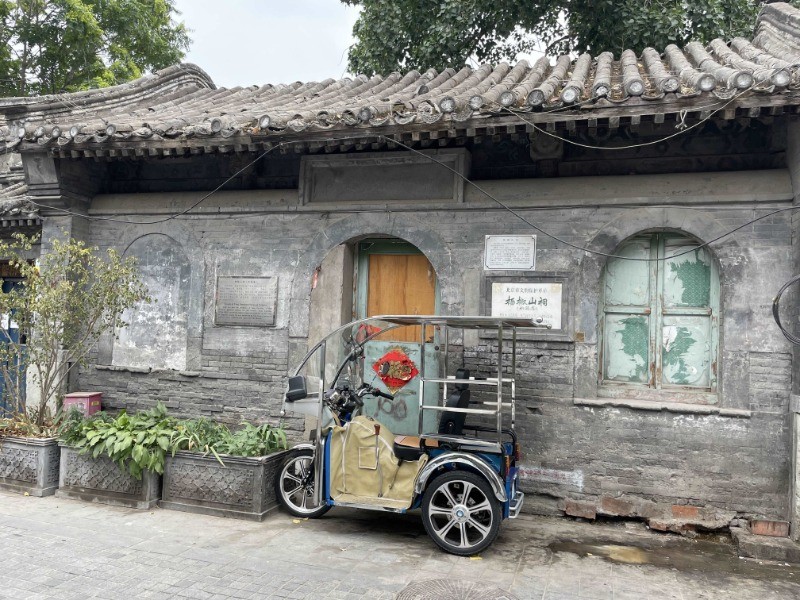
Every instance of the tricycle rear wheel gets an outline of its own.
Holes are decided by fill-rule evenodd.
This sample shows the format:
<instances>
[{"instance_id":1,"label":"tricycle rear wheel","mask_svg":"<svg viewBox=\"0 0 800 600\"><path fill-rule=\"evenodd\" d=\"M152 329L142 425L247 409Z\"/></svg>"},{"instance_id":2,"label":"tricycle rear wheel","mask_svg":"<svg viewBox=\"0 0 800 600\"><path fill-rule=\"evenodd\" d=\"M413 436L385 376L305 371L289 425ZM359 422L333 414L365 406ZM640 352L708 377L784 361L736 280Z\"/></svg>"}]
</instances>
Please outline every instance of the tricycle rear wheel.
<instances>
[{"instance_id":1,"label":"tricycle rear wheel","mask_svg":"<svg viewBox=\"0 0 800 600\"><path fill-rule=\"evenodd\" d=\"M478 475L468 471L451 471L435 478L427 487L421 503L423 524L428 534L440 548L450 553L461 556L469 556L479 553L490 545L498 535L501 518L500 507L487 481Z\"/></svg>"},{"instance_id":2,"label":"tricycle rear wheel","mask_svg":"<svg viewBox=\"0 0 800 600\"><path fill-rule=\"evenodd\" d=\"M314 505L314 474L313 451L309 449L300 449L292 452L282 465L275 482L276 496L280 505L294 516L304 518L317 518L326 513L331 507L326 504Z\"/></svg>"}]
</instances>

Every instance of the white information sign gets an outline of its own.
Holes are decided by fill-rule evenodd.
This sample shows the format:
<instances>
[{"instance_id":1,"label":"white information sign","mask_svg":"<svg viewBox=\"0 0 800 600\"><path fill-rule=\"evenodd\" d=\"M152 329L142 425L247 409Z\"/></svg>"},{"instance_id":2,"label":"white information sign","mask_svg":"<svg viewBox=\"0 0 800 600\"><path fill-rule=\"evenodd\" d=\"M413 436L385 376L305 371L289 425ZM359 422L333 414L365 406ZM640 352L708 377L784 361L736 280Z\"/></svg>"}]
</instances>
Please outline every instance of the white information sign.
<instances>
[{"instance_id":1,"label":"white information sign","mask_svg":"<svg viewBox=\"0 0 800 600\"><path fill-rule=\"evenodd\" d=\"M484 270L535 270L536 248L536 235L486 235L485 239Z\"/></svg>"},{"instance_id":2,"label":"white information sign","mask_svg":"<svg viewBox=\"0 0 800 600\"><path fill-rule=\"evenodd\" d=\"M542 324L550 326L554 331L562 328L561 318L562 310L562 283L522 283L496 282L492 285L492 300L491 317L506 317L532 319L543 319Z\"/></svg>"}]
</instances>

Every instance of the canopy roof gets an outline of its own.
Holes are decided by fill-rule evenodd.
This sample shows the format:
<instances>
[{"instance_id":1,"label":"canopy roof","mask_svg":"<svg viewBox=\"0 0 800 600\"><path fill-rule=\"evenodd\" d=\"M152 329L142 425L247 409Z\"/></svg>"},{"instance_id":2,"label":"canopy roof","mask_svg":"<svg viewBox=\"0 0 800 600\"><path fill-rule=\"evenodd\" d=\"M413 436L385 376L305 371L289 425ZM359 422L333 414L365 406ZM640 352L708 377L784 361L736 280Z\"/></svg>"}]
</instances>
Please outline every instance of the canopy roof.
<instances>
[{"instance_id":1,"label":"canopy roof","mask_svg":"<svg viewBox=\"0 0 800 600\"><path fill-rule=\"evenodd\" d=\"M136 148L136 155L148 154L141 146L176 148L206 147L206 151L283 140L341 138L348 136L423 136L431 139L474 135L480 127L486 132L530 129L535 123L552 129L579 121L608 119L612 128L625 118L636 124L644 115L662 123L666 114L685 121L688 114L707 115L719 109L725 119L758 116L765 108L771 115L799 105L800 11L785 3L773 3L763 7L753 39L714 40L707 46L693 41L682 48L672 45L660 50L648 48L639 56L629 49L616 56L607 51L593 56L543 58L535 62L487 64L476 68L417 71L312 82L217 89L210 77L194 64L177 65L124 85L70 94L0 100L0 136L10 147L29 141L63 154L90 147L109 148L112 156L121 148Z\"/></svg>"}]
</instances>

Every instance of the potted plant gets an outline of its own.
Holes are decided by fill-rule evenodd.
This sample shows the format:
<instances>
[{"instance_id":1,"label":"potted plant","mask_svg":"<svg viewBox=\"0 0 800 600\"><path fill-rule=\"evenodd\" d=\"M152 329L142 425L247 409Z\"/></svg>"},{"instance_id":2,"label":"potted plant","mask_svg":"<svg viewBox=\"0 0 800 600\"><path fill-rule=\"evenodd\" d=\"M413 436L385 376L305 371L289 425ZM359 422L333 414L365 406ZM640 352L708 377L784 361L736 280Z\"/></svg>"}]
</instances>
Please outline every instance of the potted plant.
<instances>
[{"instance_id":1,"label":"potted plant","mask_svg":"<svg viewBox=\"0 0 800 600\"><path fill-rule=\"evenodd\" d=\"M180 423L172 441L172 453L166 457L161 507L205 514L261 521L277 504L273 481L282 463L287 446L286 435L282 428L263 424L258 426L247 423L233 432L227 426L202 419Z\"/></svg>"},{"instance_id":2,"label":"potted plant","mask_svg":"<svg viewBox=\"0 0 800 600\"><path fill-rule=\"evenodd\" d=\"M164 405L159 403L155 408L131 415L123 411L115 417L99 413L87 419L78 419L62 428L61 445L61 465L58 496L143 509L154 508L160 497L162 475L171 437L176 431L178 421L168 415Z\"/></svg>"},{"instance_id":3,"label":"potted plant","mask_svg":"<svg viewBox=\"0 0 800 600\"><path fill-rule=\"evenodd\" d=\"M122 316L124 311L139 302L149 300L132 258L123 258L113 249L103 252L67 237L50 239L46 251L35 261L37 238L14 233L11 241L0 241L0 260L4 261L3 291L0 295L0 374L2 378L2 400L0 404L0 488L39 496L53 494L58 483L59 451L57 446L58 408L70 370L82 363L102 334L125 325Z\"/></svg>"}]
</instances>

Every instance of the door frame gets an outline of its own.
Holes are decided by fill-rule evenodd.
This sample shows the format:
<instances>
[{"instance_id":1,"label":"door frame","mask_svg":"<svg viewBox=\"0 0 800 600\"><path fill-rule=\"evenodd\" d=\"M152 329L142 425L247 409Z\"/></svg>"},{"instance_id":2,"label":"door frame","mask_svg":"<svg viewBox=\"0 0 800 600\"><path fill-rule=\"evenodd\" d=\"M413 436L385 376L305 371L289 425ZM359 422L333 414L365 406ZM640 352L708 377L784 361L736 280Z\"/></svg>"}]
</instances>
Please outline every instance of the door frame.
<instances>
[{"instance_id":1,"label":"door frame","mask_svg":"<svg viewBox=\"0 0 800 600\"><path fill-rule=\"evenodd\" d=\"M355 243L356 254L354 280L353 314L356 319L366 318L368 302L369 256L373 254L396 255L424 255L434 272L435 279L434 296L434 314L440 314L441 304L439 277L429 258L413 244L399 238L384 238L372 239L368 238Z\"/></svg>"}]
</instances>

